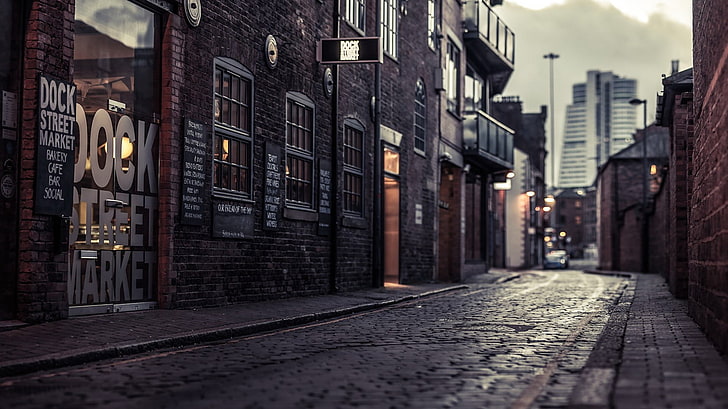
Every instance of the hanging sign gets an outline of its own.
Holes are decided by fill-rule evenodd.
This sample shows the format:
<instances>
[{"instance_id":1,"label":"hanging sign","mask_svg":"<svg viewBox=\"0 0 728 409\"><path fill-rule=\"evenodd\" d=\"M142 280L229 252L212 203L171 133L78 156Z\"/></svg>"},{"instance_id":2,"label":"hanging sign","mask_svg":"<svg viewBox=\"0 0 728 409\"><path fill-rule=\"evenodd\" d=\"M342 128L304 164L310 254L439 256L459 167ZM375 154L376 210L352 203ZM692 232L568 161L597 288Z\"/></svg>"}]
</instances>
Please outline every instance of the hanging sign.
<instances>
[{"instance_id":1,"label":"hanging sign","mask_svg":"<svg viewBox=\"0 0 728 409\"><path fill-rule=\"evenodd\" d=\"M76 118L76 86L41 74L39 78L38 111L38 130L36 150L35 213L60 216L71 216L73 201L73 187L76 140L75 122Z\"/></svg>"},{"instance_id":2,"label":"hanging sign","mask_svg":"<svg viewBox=\"0 0 728 409\"><path fill-rule=\"evenodd\" d=\"M317 58L320 63L326 64L365 63L383 63L383 56L380 37L356 37L354 38L337 38L321 39L317 48Z\"/></svg>"}]
</instances>

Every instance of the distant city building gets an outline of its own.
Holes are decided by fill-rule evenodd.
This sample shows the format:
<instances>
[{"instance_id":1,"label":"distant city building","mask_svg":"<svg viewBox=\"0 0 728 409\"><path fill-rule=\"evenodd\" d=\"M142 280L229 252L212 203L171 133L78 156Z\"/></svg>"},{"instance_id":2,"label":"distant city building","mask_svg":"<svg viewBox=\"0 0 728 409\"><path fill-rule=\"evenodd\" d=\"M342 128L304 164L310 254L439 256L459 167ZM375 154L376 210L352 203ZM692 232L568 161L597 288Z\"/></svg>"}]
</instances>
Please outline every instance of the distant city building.
<instances>
[{"instance_id":1,"label":"distant city building","mask_svg":"<svg viewBox=\"0 0 728 409\"><path fill-rule=\"evenodd\" d=\"M636 108L628 103L636 94L637 80L622 78L610 72L587 71L587 83L578 83L573 86L573 103L567 106L561 163L558 182L558 186L562 188L592 186L597 174L597 168L606 162L610 156L620 151L634 141L632 135L636 127Z\"/></svg>"}]
</instances>

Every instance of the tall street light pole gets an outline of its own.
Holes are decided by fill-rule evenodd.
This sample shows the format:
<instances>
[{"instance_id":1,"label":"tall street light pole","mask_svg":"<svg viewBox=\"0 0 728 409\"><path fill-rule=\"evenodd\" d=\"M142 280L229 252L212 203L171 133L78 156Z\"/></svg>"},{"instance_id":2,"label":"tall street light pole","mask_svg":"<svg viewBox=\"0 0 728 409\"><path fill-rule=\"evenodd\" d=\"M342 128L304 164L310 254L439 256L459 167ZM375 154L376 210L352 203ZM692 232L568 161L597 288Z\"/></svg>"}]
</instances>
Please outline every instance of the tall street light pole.
<instances>
[{"instance_id":1,"label":"tall street light pole","mask_svg":"<svg viewBox=\"0 0 728 409\"><path fill-rule=\"evenodd\" d=\"M648 255L647 246L648 239L647 222L647 176L648 172L647 155L647 100L635 98L629 101L630 104L634 106L643 105L643 125L642 148L642 199L641 208L642 218L641 222L642 232L642 261L641 266L643 272L648 272L648 264L647 259Z\"/></svg>"},{"instance_id":2,"label":"tall street light pole","mask_svg":"<svg viewBox=\"0 0 728 409\"><path fill-rule=\"evenodd\" d=\"M551 150L550 154L551 158L551 182L550 187L553 192L555 189L555 183L556 179L555 174L555 142L554 119L554 84L553 65L554 59L560 58L558 54L550 53L542 57L549 60L550 86L550 108L549 106L550 114L550 140Z\"/></svg>"}]
</instances>

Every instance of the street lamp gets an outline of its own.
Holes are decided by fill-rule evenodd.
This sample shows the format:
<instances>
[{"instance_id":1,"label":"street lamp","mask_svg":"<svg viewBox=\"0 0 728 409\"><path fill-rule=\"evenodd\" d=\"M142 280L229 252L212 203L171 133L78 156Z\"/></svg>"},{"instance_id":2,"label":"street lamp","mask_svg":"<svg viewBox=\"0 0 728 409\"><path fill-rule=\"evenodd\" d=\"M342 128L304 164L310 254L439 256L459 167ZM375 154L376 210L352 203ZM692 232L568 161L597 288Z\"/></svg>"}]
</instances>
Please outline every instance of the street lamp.
<instances>
[{"instance_id":1,"label":"street lamp","mask_svg":"<svg viewBox=\"0 0 728 409\"><path fill-rule=\"evenodd\" d=\"M647 262L647 254L648 256L647 245L648 236L647 229L647 176L648 172L647 157L647 99L632 98L629 103L634 106L643 105L643 125L642 148L642 201L641 206L642 218L641 222L642 226L642 271L647 272L648 263Z\"/></svg>"},{"instance_id":2,"label":"street lamp","mask_svg":"<svg viewBox=\"0 0 728 409\"><path fill-rule=\"evenodd\" d=\"M550 53L543 56L544 59L549 59L550 87L550 108L549 106L550 113L550 133L551 155L551 187L552 191L555 190L555 146L554 123L554 88L553 65L553 60L559 58L559 54Z\"/></svg>"}]
</instances>

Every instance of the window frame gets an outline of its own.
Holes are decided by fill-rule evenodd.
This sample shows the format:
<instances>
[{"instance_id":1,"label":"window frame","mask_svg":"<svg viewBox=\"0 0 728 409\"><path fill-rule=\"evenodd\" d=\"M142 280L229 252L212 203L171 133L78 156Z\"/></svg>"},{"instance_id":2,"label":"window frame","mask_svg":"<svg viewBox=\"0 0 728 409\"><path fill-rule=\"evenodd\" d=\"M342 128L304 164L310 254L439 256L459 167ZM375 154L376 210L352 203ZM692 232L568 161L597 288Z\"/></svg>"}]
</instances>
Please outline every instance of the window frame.
<instances>
[{"instance_id":1,"label":"window frame","mask_svg":"<svg viewBox=\"0 0 728 409\"><path fill-rule=\"evenodd\" d=\"M343 173L342 194L343 202L342 207L345 215L349 216L364 217L364 203L365 195L364 186L366 165L365 158L366 149L365 142L365 128L363 124L357 120L351 119L345 119L343 126L343 148L344 152L343 159ZM352 130L358 134L358 138L359 148L348 143L347 136L347 130ZM349 179L347 176L359 179L359 193L355 192L348 188ZM349 196L354 196L359 198L359 209L353 209L347 208L350 202L347 200ZM349 161L348 150L350 149L358 154L359 167Z\"/></svg>"},{"instance_id":2,"label":"window frame","mask_svg":"<svg viewBox=\"0 0 728 409\"><path fill-rule=\"evenodd\" d=\"M427 141L426 142L427 132L427 99L425 82L421 77L416 81L415 91L413 121L413 143L414 151L419 154L426 157ZM418 125L418 119L421 119L421 126ZM418 130L420 131L422 137L418 137ZM421 142L421 149L418 145L418 142Z\"/></svg>"},{"instance_id":3,"label":"window frame","mask_svg":"<svg viewBox=\"0 0 728 409\"><path fill-rule=\"evenodd\" d=\"M380 29L383 52L393 59L398 60L398 46L399 0L380 0L381 19L379 23L380 25Z\"/></svg>"},{"instance_id":4,"label":"window frame","mask_svg":"<svg viewBox=\"0 0 728 409\"><path fill-rule=\"evenodd\" d=\"M215 57L213 63L213 102L212 115L213 119L212 136L213 143L212 162L212 196L217 197L241 200L253 200L253 178L254 118L255 107L254 102L254 77L251 71L239 62L226 57ZM247 125L248 129L241 128L217 119L217 107L218 95L222 100L226 99L233 103L237 103L242 95L238 94L238 100L233 99L232 95L228 98L222 94L218 94L217 81L217 73L220 68L223 74L228 73L237 77L240 81L241 87L244 80L248 83ZM246 179L240 182L241 190L218 185L218 169L221 165L231 166L235 168L247 170ZM218 148L225 139L248 146L245 158L240 157L238 162L229 161L216 158ZM247 165L239 163L243 159L247 160ZM243 109L247 106L241 102L239 106Z\"/></svg>"},{"instance_id":5,"label":"window frame","mask_svg":"<svg viewBox=\"0 0 728 409\"><path fill-rule=\"evenodd\" d=\"M462 70L461 61L461 50L451 38L447 43L446 60L446 85L446 96L447 110L457 115L459 115L461 108L461 97L460 74Z\"/></svg>"},{"instance_id":6,"label":"window frame","mask_svg":"<svg viewBox=\"0 0 728 409\"><path fill-rule=\"evenodd\" d=\"M437 22L436 18L437 12L437 5L436 0L427 0L427 42L429 47L432 51L436 51L438 47L437 40Z\"/></svg>"},{"instance_id":7,"label":"window frame","mask_svg":"<svg viewBox=\"0 0 728 409\"><path fill-rule=\"evenodd\" d=\"M285 206L289 208L293 208L301 210L315 210L317 204L316 200L315 189L316 182L314 178L315 174L316 144L316 111L314 101L299 92L287 92L285 104L285 170ZM306 123L302 126L298 123L291 121L289 117L290 112L289 107L291 103L295 106L301 107L305 110L310 110L310 150L289 143L289 139L290 135L289 130L292 126L300 129L306 130ZM301 161L309 164L307 179L294 178L292 174L290 166L293 159ZM311 201L292 199L290 193L291 185L294 181L303 183L307 190Z\"/></svg>"},{"instance_id":8,"label":"window frame","mask_svg":"<svg viewBox=\"0 0 728 409\"><path fill-rule=\"evenodd\" d=\"M344 20L353 28L363 34L366 32L366 0L345 0L345 11Z\"/></svg>"}]
</instances>

